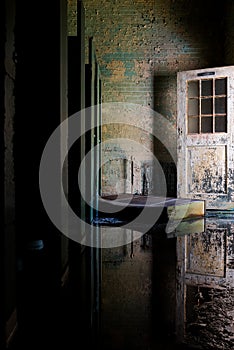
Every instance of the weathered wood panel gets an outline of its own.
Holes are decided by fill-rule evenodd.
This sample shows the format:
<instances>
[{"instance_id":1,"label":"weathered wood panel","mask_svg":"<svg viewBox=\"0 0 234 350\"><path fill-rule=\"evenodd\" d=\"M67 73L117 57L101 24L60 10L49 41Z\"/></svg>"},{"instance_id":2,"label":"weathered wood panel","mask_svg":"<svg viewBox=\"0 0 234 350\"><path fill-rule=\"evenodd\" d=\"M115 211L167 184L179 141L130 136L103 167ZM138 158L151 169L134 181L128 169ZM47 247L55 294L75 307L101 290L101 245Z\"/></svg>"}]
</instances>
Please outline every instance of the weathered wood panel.
<instances>
[{"instance_id":1,"label":"weathered wood panel","mask_svg":"<svg viewBox=\"0 0 234 350\"><path fill-rule=\"evenodd\" d=\"M177 76L177 106L178 110L177 125L177 153L178 157L177 168L177 196L183 198L194 198L206 200L206 209L234 209L234 179L233 175L234 159L234 149L233 145L234 137L234 66L222 67L188 71L184 72L179 72Z\"/></svg>"}]
</instances>

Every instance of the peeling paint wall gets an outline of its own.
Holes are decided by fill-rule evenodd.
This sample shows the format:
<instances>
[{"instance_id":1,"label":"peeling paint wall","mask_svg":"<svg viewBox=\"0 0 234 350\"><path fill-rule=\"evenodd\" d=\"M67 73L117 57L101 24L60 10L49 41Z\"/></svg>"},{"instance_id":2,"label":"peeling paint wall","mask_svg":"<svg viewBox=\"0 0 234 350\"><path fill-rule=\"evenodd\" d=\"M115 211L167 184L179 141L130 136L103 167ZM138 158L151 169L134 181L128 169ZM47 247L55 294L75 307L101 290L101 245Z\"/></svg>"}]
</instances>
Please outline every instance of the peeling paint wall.
<instances>
[{"instance_id":1,"label":"peeling paint wall","mask_svg":"<svg viewBox=\"0 0 234 350\"><path fill-rule=\"evenodd\" d=\"M103 194L114 193L141 193L147 188L148 193L152 193L152 175L150 171L153 165L152 159L153 145L153 136L141 129L130 125L126 125L122 124L114 124L103 127L103 133L102 137L105 141L105 145L103 148L103 165L102 169L103 177L103 183L102 190ZM116 140L116 136L121 135L121 140Z\"/></svg>"},{"instance_id":2,"label":"peeling paint wall","mask_svg":"<svg viewBox=\"0 0 234 350\"><path fill-rule=\"evenodd\" d=\"M88 38L93 37L102 80L102 102L111 102L133 103L149 107L165 116L175 127L177 118L176 83L176 73L180 71L225 65L225 59L230 65L233 60L232 50L233 44L232 7L231 1L227 1L228 7L225 2L216 5L213 1L209 0L205 2L201 0L182 0L178 1L170 0L126 0L120 1L100 0L83 0L86 16L86 57L88 61ZM68 0L69 17L68 30L69 35L76 35L76 24L75 17L76 13L75 0ZM109 170L107 164L103 170L103 186L105 187L106 178L113 174L112 184L117 176L124 182L124 174L119 174L119 167L112 164L113 168ZM114 184L103 190L105 191L115 192ZM126 137L125 129L119 131L119 137ZM148 123L147 116L142 116L144 123ZM150 188L156 187L152 179ZM139 138L139 133L136 129L135 138ZM143 182L139 177L137 183ZM132 130L127 137L132 135ZM175 180L177 175L173 174ZM228 14L226 18L226 10Z\"/></svg>"},{"instance_id":3,"label":"peeling paint wall","mask_svg":"<svg viewBox=\"0 0 234 350\"><path fill-rule=\"evenodd\" d=\"M224 22L224 5L216 5L211 1L196 1L152 0L148 1L136 0L113 1L105 0L83 0L86 12L86 38L93 37L97 52L97 56L101 71L103 86L103 101L128 101L153 106L154 92L153 85L155 76L162 76L175 75L176 71L207 67L223 64L223 53L222 49ZM68 35L76 35L76 22L74 18L76 13L75 0L68 0L69 14L69 20ZM86 40L86 55L88 58L88 40Z\"/></svg>"},{"instance_id":4,"label":"peeling paint wall","mask_svg":"<svg viewBox=\"0 0 234 350\"><path fill-rule=\"evenodd\" d=\"M188 177L188 193L226 193L227 186L226 181L227 176L226 173L226 166L227 162L226 155L226 146L206 147L196 147L189 147L188 150L187 175Z\"/></svg>"}]
</instances>

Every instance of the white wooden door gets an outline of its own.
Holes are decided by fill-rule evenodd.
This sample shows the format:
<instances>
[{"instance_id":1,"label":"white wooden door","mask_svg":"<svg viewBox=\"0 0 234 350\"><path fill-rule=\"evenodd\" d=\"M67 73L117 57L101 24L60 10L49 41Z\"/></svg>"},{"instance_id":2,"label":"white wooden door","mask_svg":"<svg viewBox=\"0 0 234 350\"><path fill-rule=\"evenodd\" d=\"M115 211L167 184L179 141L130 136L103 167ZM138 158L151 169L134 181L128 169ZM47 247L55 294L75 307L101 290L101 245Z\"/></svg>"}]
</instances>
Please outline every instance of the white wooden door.
<instances>
[{"instance_id":1,"label":"white wooden door","mask_svg":"<svg viewBox=\"0 0 234 350\"><path fill-rule=\"evenodd\" d=\"M234 209L234 66L223 67L186 71L177 73L177 153L178 157L177 164L177 196L180 198L193 198L206 200L206 208L223 210Z\"/></svg>"}]
</instances>

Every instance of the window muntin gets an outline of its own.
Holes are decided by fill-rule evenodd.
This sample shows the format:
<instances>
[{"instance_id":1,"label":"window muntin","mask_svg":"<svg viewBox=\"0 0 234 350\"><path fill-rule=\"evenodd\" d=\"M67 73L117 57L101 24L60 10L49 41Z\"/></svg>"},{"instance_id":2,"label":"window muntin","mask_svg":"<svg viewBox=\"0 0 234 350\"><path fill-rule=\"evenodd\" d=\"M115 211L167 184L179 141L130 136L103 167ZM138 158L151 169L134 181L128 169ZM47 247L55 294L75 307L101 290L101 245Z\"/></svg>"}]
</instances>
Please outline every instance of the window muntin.
<instances>
[{"instance_id":1,"label":"window muntin","mask_svg":"<svg viewBox=\"0 0 234 350\"><path fill-rule=\"evenodd\" d=\"M214 78L195 80L191 80L187 82L187 106L188 134L215 133L223 132L227 132L227 77L223 78Z\"/></svg>"}]
</instances>

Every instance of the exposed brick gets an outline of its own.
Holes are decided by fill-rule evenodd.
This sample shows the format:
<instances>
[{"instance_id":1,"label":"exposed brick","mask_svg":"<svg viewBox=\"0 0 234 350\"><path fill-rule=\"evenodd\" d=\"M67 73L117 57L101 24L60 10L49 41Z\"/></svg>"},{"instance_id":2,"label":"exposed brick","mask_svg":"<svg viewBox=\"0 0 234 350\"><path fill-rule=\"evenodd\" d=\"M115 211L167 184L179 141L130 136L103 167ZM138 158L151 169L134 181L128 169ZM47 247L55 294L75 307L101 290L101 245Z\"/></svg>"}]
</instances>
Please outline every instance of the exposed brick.
<instances>
[{"instance_id":1,"label":"exposed brick","mask_svg":"<svg viewBox=\"0 0 234 350\"><path fill-rule=\"evenodd\" d=\"M86 61L88 61L88 38L92 36L96 49L96 55L100 69L102 84L102 102L116 102L131 103L149 107L163 115L176 127L177 109L177 93L176 76L178 71L182 71L201 68L221 66L225 64L233 64L234 57L233 50L233 7L232 0L217 4L210 0L205 1L201 0L124 0L120 1L108 0L83 0L85 9L86 53ZM68 7L69 35L75 35L76 17L75 0L68 0ZM135 135L124 133L123 129L118 129L118 136L139 139L140 131L135 128ZM148 115L142 113L142 124L149 124ZM123 174L116 167L116 174L122 178ZM136 178L138 184L142 181ZM114 176L110 182L114 182ZM147 153L144 158L148 159ZM140 159L136 161L141 164ZM149 130L149 134L154 131ZM148 141L146 136L146 146Z\"/></svg>"}]
</instances>

